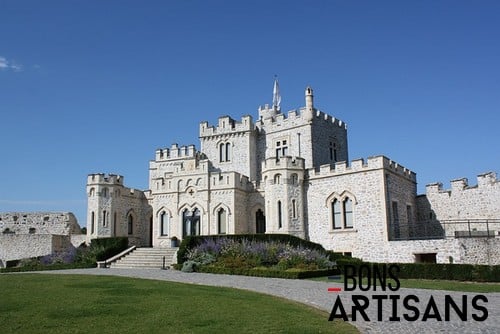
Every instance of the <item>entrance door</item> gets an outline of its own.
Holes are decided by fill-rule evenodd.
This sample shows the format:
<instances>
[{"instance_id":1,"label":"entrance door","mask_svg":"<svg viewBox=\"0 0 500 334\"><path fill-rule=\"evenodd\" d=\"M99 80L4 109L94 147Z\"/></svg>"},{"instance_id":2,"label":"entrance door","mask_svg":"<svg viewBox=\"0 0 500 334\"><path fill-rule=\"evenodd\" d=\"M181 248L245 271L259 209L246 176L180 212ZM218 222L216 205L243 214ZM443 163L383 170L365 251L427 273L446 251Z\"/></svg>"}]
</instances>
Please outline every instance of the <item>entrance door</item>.
<instances>
[{"instance_id":1,"label":"entrance door","mask_svg":"<svg viewBox=\"0 0 500 334\"><path fill-rule=\"evenodd\" d=\"M266 225L265 218L264 214L261 209L260 209L256 211L256 233L265 233L266 231Z\"/></svg>"}]
</instances>

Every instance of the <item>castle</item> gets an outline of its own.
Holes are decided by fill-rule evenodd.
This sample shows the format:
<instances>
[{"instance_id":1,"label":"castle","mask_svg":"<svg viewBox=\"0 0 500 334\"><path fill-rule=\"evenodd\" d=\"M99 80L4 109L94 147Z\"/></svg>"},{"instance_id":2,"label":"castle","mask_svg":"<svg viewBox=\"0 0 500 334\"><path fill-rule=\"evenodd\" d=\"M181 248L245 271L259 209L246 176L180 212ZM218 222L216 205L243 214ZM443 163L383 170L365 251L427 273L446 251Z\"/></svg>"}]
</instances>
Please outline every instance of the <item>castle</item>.
<instances>
[{"instance_id":1,"label":"castle","mask_svg":"<svg viewBox=\"0 0 500 334\"><path fill-rule=\"evenodd\" d=\"M88 209L87 216L87 240L101 237L128 236L131 243L147 247L170 248L173 240L190 235L257 233L287 233L319 243L327 249L375 262L419 262L500 264L500 182L493 173L479 175L477 187L470 187L465 179L453 181L451 191L443 190L440 184L427 185L427 194L417 196L415 173L382 155L349 162L346 123L315 108L312 88L305 89L305 107L283 114L280 109L280 99L275 81L274 104L259 107L257 120L248 115L237 121L228 116L219 117L217 125L201 122L199 128L201 147L173 145L169 148L158 149L149 167L149 190L143 191L126 187L120 175L90 174L87 180Z\"/></svg>"}]
</instances>

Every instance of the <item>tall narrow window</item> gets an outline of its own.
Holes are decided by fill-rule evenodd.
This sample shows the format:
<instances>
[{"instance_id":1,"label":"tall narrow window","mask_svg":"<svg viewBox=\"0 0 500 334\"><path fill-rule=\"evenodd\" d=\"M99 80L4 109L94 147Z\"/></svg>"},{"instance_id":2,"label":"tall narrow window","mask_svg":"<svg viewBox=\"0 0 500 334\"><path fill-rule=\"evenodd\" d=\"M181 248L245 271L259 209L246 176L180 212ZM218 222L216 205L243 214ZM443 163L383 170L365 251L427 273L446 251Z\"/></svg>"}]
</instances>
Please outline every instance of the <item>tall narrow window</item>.
<instances>
[{"instance_id":1,"label":"tall narrow window","mask_svg":"<svg viewBox=\"0 0 500 334\"><path fill-rule=\"evenodd\" d=\"M221 208L218 212L217 216L218 226L218 234L226 234L226 212L225 210Z\"/></svg>"},{"instance_id":2,"label":"tall narrow window","mask_svg":"<svg viewBox=\"0 0 500 334\"><path fill-rule=\"evenodd\" d=\"M278 219L278 228L282 228L282 210L281 201L278 201L277 203Z\"/></svg>"},{"instance_id":3,"label":"tall narrow window","mask_svg":"<svg viewBox=\"0 0 500 334\"><path fill-rule=\"evenodd\" d=\"M266 231L266 226L265 217L263 211L260 209L256 211L256 233L265 233Z\"/></svg>"},{"instance_id":4,"label":"tall narrow window","mask_svg":"<svg viewBox=\"0 0 500 334\"><path fill-rule=\"evenodd\" d=\"M411 224L413 219L412 218L412 207L409 205L407 205L407 223L410 224Z\"/></svg>"},{"instance_id":5,"label":"tall narrow window","mask_svg":"<svg viewBox=\"0 0 500 334\"><path fill-rule=\"evenodd\" d=\"M231 145L230 143L226 143L225 145L225 149L226 161L230 161L231 159Z\"/></svg>"},{"instance_id":6,"label":"tall narrow window","mask_svg":"<svg viewBox=\"0 0 500 334\"><path fill-rule=\"evenodd\" d=\"M296 201L294 198L292 201L292 216L293 218L297 218L297 214Z\"/></svg>"},{"instance_id":7,"label":"tall narrow window","mask_svg":"<svg viewBox=\"0 0 500 334\"><path fill-rule=\"evenodd\" d=\"M353 217L352 204L352 200L348 198L346 198L343 203L344 215L344 227L347 228L353 228Z\"/></svg>"},{"instance_id":8,"label":"tall narrow window","mask_svg":"<svg viewBox=\"0 0 500 334\"><path fill-rule=\"evenodd\" d=\"M280 184L281 174L276 174L274 177L274 184Z\"/></svg>"},{"instance_id":9,"label":"tall narrow window","mask_svg":"<svg viewBox=\"0 0 500 334\"><path fill-rule=\"evenodd\" d=\"M91 212L91 234L94 234L95 230L95 213L93 212Z\"/></svg>"},{"instance_id":10,"label":"tall narrow window","mask_svg":"<svg viewBox=\"0 0 500 334\"><path fill-rule=\"evenodd\" d=\"M113 217L113 235L116 236L117 234L116 230L117 218L117 214L115 210Z\"/></svg>"},{"instance_id":11,"label":"tall narrow window","mask_svg":"<svg viewBox=\"0 0 500 334\"><path fill-rule=\"evenodd\" d=\"M169 218L168 214L164 211L163 211L160 216L160 224L161 234L162 236L166 236L168 235L169 225Z\"/></svg>"},{"instance_id":12,"label":"tall narrow window","mask_svg":"<svg viewBox=\"0 0 500 334\"><path fill-rule=\"evenodd\" d=\"M133 218L132 214L129 214L127 221L128 227L128 234L131 235L133 234Z\"/></svg>"},{"instance_id":13,"label":"tall narrow window","mask_svg":"<svg viewBox=\"0 0 500 334\"><path fill-rule=\"evenodd\" d=\"M106 210L103 210L103 221L102 219L103 223L103 225L105 228L107 223L106 218L106 214L107 214Z\"/></svg>"},{"instance_id":14,"label":"tall narrow window","mask_svg":"<svg viewBox=\"0 0 500 334\"><path fill-rule=\"evenodd\" d=\"M192 211L187 210L184 210L183 215L183 236L196 235L200 235L201 229L200 216L200 212L197 208Z\"/></svg>"},{"instance_id":15,"label":"tall narrow window","mask_svg":"<svg viewBox=\"0 0 500 334\"><path fill-rule=\"evenodd\" d=\"M393 220L393 224L394 238L400 238L400 227L399 222L398 203L396 202L392 202Z\"/></svg>"},{"instance_id":16,"label":"tall narrow window","mask_svg":"<svg viewBox=\"0 0 500 334\"><path fill-rule=\"evenodd\" d=\"M335 199L332 204L332 208L333 224L333 229L339 229L342 227L341 218L341 207L340 202L336 199Z\"/></svg>"},{"instance_id":17,"label":"tall narrow window","mask_svg":"<svg viewBox=\"0 0 500 334\"><path fill-rule=\"evenodd\" d=\"M224 143L221 143L219 146L219 160L220 162L224 162L225 160L224 154L225 152L225 147Z\"/></svg>"}]
</instances>

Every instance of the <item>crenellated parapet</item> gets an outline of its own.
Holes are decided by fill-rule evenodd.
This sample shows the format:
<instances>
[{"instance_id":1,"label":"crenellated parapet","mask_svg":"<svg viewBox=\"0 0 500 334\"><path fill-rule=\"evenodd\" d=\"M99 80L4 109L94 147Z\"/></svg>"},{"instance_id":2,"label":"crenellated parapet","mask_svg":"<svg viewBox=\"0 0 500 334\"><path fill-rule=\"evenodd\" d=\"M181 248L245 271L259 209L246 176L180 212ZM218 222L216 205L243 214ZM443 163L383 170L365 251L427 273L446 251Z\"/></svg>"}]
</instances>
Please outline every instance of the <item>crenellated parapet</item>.
<instances>
[{"instance_id":1,"label":"crenellated parapet","mask_svg":"<svg viewBox=\"0 0 500 334\"><path fill-rule=\"evenodd\" d=\"M327 177L360 172L370 171L380 169L384 169L392 172L416 183L416 174L410 170L384 156L367 157L366 163L364 159L359 159L353 160L349 165L346 161L338 162L334 164L326 164L320 166L319 170L313 168L308 170L310 177Z\"/></svg>"},{"instance_id":2,"label":"crenellated parapet","mask_svg":"<svg viewBox=\"0 0 500 334\"><path fill-rule=\"evenodd\" d=\"M197 154L196 150L195 145L180 146L174 142L170 148L156 149L155 160L158 161L163 161L182 158L195 158Z\"/></svg>"},{"instance_id":3,"label":"crenellated parapet","mask_svg":"<svg viewBox=\"0 0 500 334\"><path fill-rule=\"evenodd\" d=\"M93 174L89 174L87 178L87 185L99 184L118 185L123 185L123 181L124 177L120 175L111 174L99 173L95 173Z\"/></svg>"},{"instance_id":4,"label":"crenellated parapet","mask_svg":"<svg viewBox=\"0 0 500 334\"><path fill-rule=\"evenodd\" d=\"M299 157L285 156L278 159L274 158L268 158L262 162L262 171L266 171L278 169L304 169L305 164L305 160Z\"/></svg>"},{"instance_id":5,"label":"crenellated parapet","mask_svg":"<svg viewBox=\"0 0 500 334\"><path fill-rule=\"evenodd\" d=\"M461 178L455 179L450 181L450 189L444 189L443 184L439 182L433 183L426 185L426 194L444 193L448 193L450 196L455 193L463 192L468 190L485 189L489 189L493 187L497 187L500 188L500 180L498 180L494 172L486 172L488 173L479 174L477 177L477 185L470 186L467 178Z\"/></svg>"},{"instance_id":6,"label":"crenellated parapet","mask_svg":"<svg viewBox=\"0 0 500 334\"><path fill-rule=\"evenodd\" d=\"M250 182L248 177L239 173L235 172L222 172L218 173L211 173L210 177L211 181L211 190L230 189L237 189L245 191L249 191L253 184Z\"/></svg>"},{"instance_id":7,"label":"crenellated parapet","mask_svg":"<svg viewBox=\"0 0 500 334\"><path fill-rule=\"evenodd\" d=\"M227 135L239 133L252 131L255 127L253 121L252 116L248 115L242 116L241 122L237 122L229 116L225 116L219 117L217 126L210 126L208 122L206 121L200 123L200 138L216 136L221 135Z\"/></svg>"}]
</instances>

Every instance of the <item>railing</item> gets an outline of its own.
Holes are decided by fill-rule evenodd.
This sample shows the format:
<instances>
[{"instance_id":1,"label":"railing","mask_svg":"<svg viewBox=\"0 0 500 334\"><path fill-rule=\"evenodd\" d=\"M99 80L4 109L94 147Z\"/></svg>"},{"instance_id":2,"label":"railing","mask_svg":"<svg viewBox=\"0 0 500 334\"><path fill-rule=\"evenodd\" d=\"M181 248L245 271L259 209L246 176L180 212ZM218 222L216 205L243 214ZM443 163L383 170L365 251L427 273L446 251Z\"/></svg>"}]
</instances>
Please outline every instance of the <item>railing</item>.
<instances>
[{"instance_id":1,"label":"railing","mask_svg":"<svg viewBox=\"0 0 500 334\"><path fill-rule=\"evenodd\" d=\"M122 257L126 255L136 249L136 245L132 246L118 254L110 258L103 261L97 261L97 268L108 268L108 267L111 263L116 261Z\"/></svg>"},{"instance_id":2,"label":"railing","mask_svg":"<svg viewBox=\"0 0 500 334\"><path fill-rule=\"evenodd\" d=\"M389 227L389 240L414 240L437 239L462 238L491 238L500 237L500 219L469 219L465 220L441 220L421 221L413 224L395 225L391 224Z\"/></svg>"}]
</instances>

